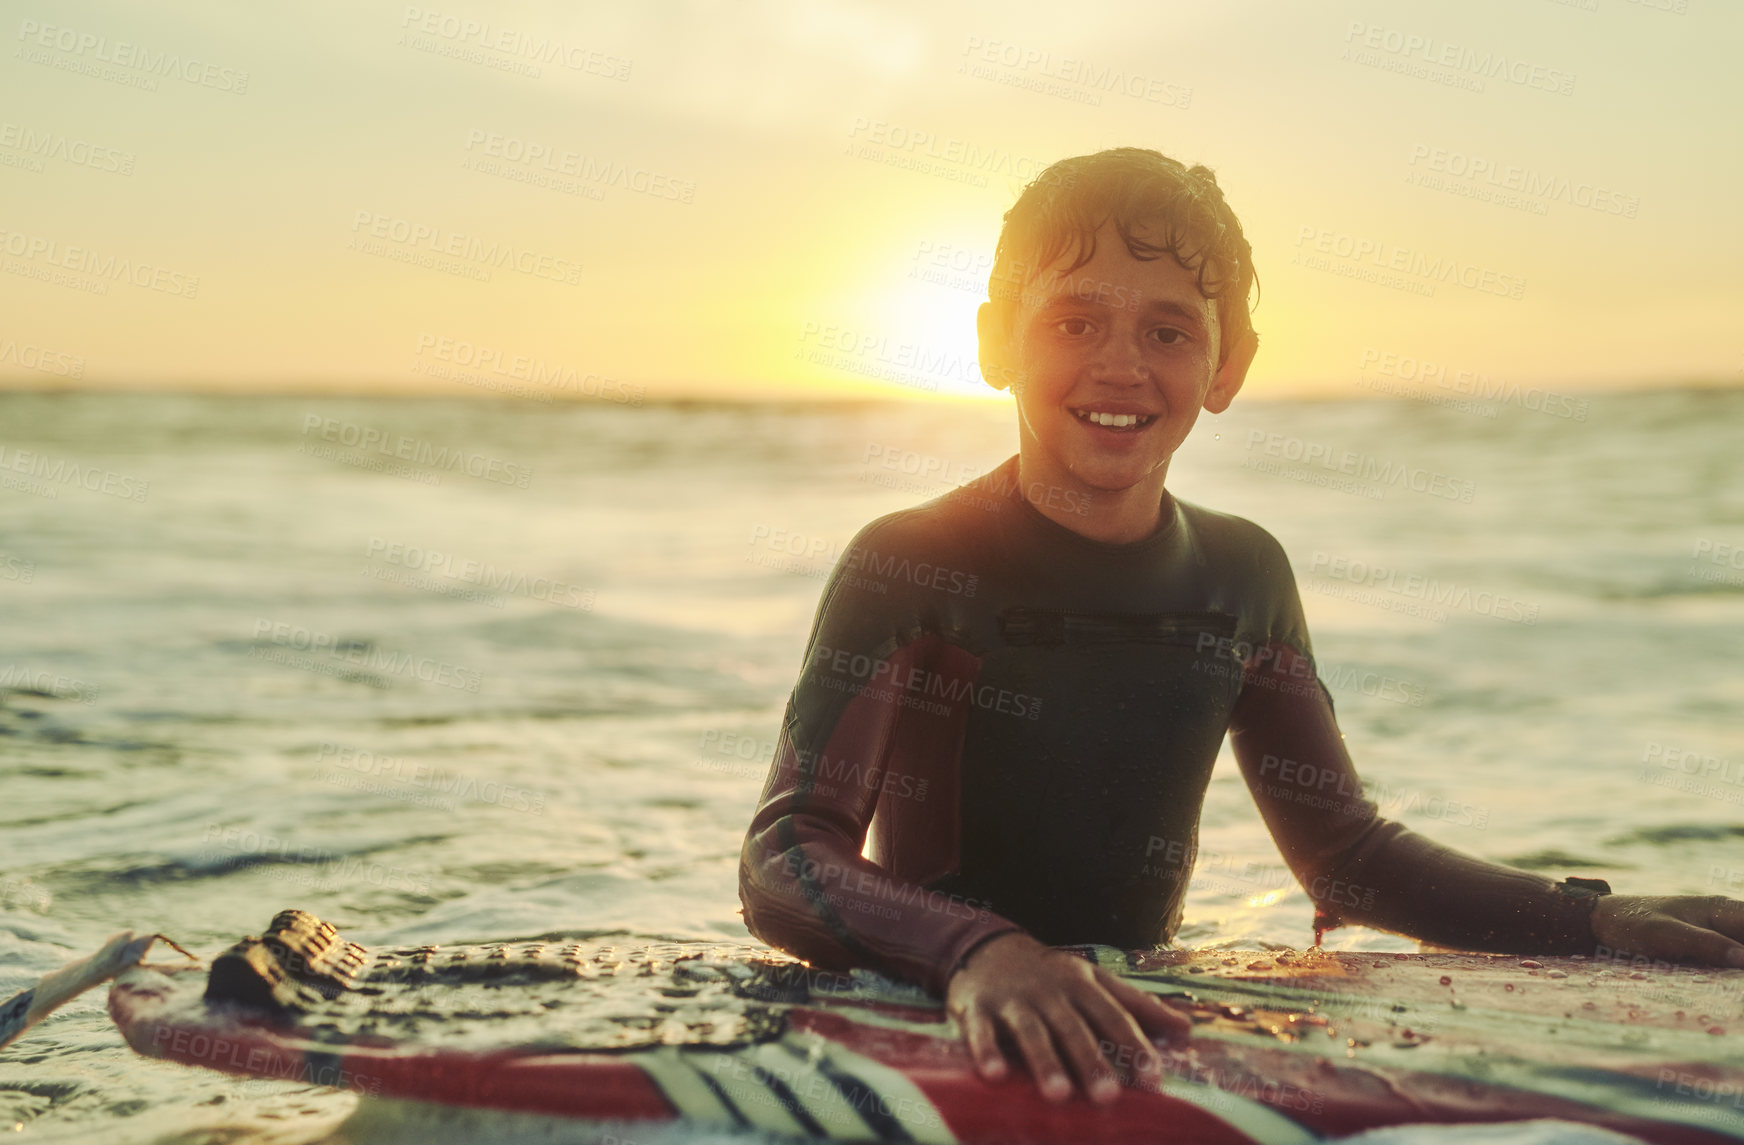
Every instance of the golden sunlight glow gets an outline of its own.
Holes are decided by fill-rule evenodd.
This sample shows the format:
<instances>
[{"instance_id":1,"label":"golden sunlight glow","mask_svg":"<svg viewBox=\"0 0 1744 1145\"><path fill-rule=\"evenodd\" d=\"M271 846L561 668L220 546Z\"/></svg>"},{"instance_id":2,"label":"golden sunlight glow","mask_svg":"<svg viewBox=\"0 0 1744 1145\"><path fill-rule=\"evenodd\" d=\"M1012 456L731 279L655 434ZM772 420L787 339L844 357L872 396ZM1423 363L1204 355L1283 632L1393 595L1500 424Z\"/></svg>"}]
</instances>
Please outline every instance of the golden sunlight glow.
<instances>
[{"instance_id":1,"label":"golden sunlight glow","mask_svg":"<svg viewBox=\"0 0 1744 1145\"><path fill-rule=\"evenodd\" d=\"M1114 3L1062 30L1056 5L910 9L835 0L769 0L679 15L654 5L583 11L549 0L494 5L478 17L370 0L288 11L94 3L16 13L1 122L0 385L355 390L498 396L554 370L642 386L650 398L775 396L998 399L975 377L974 322L1002 217L1026 181L1055 159L1117 145L1147 146L1213 167L1253 246L1263 293L1255 316L1263 341L1248 393L1347 395L1400 360L1566 387L1739 381L1737 223L1744 151L1718 145L1744 84L1726 52L1744 30L1744 8L1706 3L1676 14L1640 4L1433 5L1405 10L1280 2L1229 7Z\"/></svg>"}]
</instances>

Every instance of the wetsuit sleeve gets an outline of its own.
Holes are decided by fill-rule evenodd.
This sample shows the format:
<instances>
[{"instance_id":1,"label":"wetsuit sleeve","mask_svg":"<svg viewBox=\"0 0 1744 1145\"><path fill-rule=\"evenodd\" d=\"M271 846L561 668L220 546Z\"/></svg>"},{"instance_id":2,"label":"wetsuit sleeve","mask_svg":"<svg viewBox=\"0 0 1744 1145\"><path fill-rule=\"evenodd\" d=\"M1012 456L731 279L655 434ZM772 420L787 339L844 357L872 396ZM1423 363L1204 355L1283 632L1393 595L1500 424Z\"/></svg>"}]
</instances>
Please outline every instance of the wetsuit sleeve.
<instances>
[{"instance_id":1,"label":"wetsuit sleeve","mask_svg":"<svg viewBox=\"0 0 1744 1145\"><path fill-rule=\"evenodd\" d=\"M1591 927L1592 898L1539 875L1478 859L1437 843L1383 817L1363 789L1336 722L1330 699L1315 671L1294 583L1285 576L1272 638L1251 657L1231 720L1231 744L1253 797L1288 866L1315 903L1317 929L1355 922L1441 945L1496 953L1592 953L1595 943Z\"/></svg>"},{"instance_id":2,"label":"wetsuit sleeve","mask_svg":"<svg viewBox=\"0 0 1744 1145\"><path fill-rule=\"evenodd\" d=\"M952 974L979 944L1020 927L970 901L897 878L862 855L886 771L954 766L961 747L961 723L933 713L939 705L917 702L928 679L974 673L974 657L936 635L921 604L889 583L856 570L855 553L868 551L877 523L862 532L834 571L825 589L798 682L787 707L771 770L742 848L739 881L746 925L761 940L826 969L866 967L914 981L941 995ZM878 544L888 552L894 543L887 534Z\"/></svg>"}]
</instances>

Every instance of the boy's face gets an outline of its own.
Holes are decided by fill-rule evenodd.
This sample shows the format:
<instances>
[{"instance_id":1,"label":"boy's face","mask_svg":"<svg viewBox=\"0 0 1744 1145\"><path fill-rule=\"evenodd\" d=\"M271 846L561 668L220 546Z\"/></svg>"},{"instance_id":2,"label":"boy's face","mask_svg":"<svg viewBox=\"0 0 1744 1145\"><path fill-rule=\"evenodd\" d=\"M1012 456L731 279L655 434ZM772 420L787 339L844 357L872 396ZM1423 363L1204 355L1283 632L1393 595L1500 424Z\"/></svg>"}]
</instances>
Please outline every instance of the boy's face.
<instances>
[{"instance_id":1,"label":"boy's face","mask_svg":"<svg viewBox=\"0 0 1744 1145\"><path fill-rule=\"evenodd\" d=\"M1222 413L1239 389L1255 350L1255 339L1242 339L1219 366L1220 331L1215 303L1199 293L1196 276L1167 254L1147 261L1134 258L1111 222L1098 231L1094 258L1067 276L1060 273L1073 251L1035 278L1014 306L983 305L979 322L983 373L997 389L1008 380L1018 405L1022 459L1038 476L1070 488L1112 492L1154 483L1158 497L1169 459L1186 438L1201 408Z\"/></svg>"}]
</instances>

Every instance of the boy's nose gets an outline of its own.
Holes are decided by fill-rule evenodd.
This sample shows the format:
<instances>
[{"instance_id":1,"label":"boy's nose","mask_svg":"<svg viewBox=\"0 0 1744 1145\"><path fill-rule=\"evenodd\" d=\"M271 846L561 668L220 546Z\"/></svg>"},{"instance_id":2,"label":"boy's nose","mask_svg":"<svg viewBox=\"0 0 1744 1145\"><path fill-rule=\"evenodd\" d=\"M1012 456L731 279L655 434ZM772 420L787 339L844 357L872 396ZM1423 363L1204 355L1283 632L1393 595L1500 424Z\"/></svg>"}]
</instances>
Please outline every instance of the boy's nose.
<instances>
[{"instance_id":1,"label":"boy's nose","mask_svg":"<svg viewBox=\"0 0 1744 1145\"><path fill-rule=\"evenodd\" d=\"M1149 363L1137 338L1114 334L1101 340L1093 362L1093 379L1107 384L1136 385L1150 382L1153 378Z\"/></svg>"}]
</instances>

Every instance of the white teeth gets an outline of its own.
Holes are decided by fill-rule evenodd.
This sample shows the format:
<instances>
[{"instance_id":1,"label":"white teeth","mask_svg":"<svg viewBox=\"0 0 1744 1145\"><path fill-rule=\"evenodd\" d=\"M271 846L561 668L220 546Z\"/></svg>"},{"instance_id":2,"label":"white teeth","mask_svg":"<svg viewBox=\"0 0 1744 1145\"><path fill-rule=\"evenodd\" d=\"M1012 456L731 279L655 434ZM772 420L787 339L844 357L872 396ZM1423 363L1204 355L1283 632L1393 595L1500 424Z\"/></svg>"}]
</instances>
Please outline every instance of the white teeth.
<instances>
[{"instance_id":1,"label":"white teeth","mask_svg":"<svg viewBox=\"0 0 1744 1145\"><path fill-rule=\"evenodd\" d=\"M1150 418L1132 414L1122 414L1094 411L1079 411L1078 416L1091 423L1114 428L1125 428L1137 425L1142 421L1149 422Z\"/></svg>"}]
</instances>

